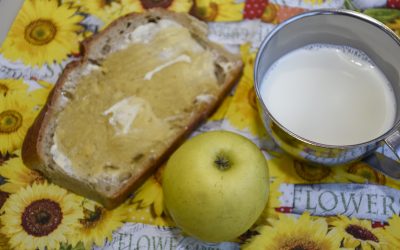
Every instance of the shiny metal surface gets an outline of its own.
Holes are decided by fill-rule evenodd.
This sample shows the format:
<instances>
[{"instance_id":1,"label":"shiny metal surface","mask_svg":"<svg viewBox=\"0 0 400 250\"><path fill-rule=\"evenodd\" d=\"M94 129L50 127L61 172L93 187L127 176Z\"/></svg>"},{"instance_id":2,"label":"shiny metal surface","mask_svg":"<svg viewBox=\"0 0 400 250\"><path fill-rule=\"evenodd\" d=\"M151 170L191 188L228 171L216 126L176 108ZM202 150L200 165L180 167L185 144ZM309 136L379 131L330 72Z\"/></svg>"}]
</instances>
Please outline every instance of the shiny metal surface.
<instances>
[{"instance_id":1,"label":"shiny metal surface","mask_svg":"<svg viewBox=\"0 0 400 250\"><path fill-rule=\"evenodd\" d=\"M309 162L331 166L356 161L371 154L374 150L385 142L400 155L400 134L397 130L400 124L400 39L388 28L378 21L363 14L347 10L318 10L304 13L289 19L276 27L263 42L258 52L255 64L254 77L260 115L267 131L281 148L297 158ZM353 145L340 146L326 145L311 141L291 132L279 123L271 114L263 102L259 91L263 76L271 65L282 56L293 50L313 43L320 43L349 46L364 51L377 65L383 72L391 83L396 96L397 108L396 120L394 126L384 134L369 142ZM399 171L383 171L387 174L400 177L400 165L398 165Z\"/></svg>"}]
</instances>

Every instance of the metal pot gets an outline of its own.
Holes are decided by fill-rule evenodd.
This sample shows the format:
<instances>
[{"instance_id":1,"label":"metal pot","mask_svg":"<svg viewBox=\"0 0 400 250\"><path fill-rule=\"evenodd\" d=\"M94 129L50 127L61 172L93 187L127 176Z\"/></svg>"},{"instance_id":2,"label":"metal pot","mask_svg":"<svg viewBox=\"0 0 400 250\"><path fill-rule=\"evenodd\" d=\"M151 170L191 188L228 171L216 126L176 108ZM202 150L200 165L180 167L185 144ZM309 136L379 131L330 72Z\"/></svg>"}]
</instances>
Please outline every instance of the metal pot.
<instances>
[{"instance_id":1,"label":"metal pot","mask_svg":"<svg viewBox=\"0 0 400 250\"><path fill-rule=\"evenodd\" d=\"M372 153L376 148L385 143L399 156L400 150L400 134L398 130L400 122L400 40L394 32L378 21L366 15L347 10L317 10L303 13L285 21L276 27L266 38L261 45L256 58L254 74L255 85L260 115L267 131L281 148L298 159L312 163L321 164L331 166L348 163L362 159ZM260 87L263 77L271 65L281 57L291 51L315 43L320 43L349 46L365 52L386 76L392 85L396 97L397 107L396 119L393 127L384 134L370 141L354 145L327 145L305 139L287 129L274 118L261 98ZM400 178L400 168L398 165L394 170L384 172L395 178Z\"/></svg>"}]
</instances>

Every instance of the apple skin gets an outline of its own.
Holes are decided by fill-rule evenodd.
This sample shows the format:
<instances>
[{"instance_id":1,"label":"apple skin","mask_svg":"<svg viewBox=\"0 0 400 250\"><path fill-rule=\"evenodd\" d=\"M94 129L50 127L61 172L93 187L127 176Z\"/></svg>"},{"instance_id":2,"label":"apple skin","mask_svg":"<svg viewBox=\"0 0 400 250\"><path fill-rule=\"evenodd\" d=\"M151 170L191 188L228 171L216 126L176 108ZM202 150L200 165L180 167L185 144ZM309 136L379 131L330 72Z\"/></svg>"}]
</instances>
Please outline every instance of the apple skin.
<instances>
[{"instance_id":1,"label":"apple skin","mask_svg":"<svg viewBox=\"0 0 400 250\"><path fill-rule=\"evenodd\" d=\"M163 177L163 187L165 206L172 219L185 233L198 239L209 242L219 242L233 240L248 230L260 216L267 203L269 191L269 177L267 163L262 153L255 144L243 136L227 131L213 131L201 134L190 139L175 151L167 163ZM225 163L231 166L224 169L220 166Z\"/></svg>"}]
</instances>

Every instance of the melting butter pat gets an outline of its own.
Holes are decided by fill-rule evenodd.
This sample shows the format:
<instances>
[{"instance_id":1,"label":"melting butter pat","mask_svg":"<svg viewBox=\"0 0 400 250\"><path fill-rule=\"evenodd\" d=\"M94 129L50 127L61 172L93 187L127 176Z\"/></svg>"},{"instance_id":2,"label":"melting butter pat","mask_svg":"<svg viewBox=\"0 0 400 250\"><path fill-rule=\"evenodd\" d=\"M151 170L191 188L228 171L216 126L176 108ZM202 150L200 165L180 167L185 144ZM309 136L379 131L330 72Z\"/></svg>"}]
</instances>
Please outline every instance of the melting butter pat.
<instances>
[{"instance_id":1,"label":"melting butter pat","mask_svg":"<svg viewBox=\"0 0 400 250\"><path fill-rule=\"evenodd\" d=\"M55 163L59 166L67 173L70 175L74 175L74 173L72 163L70 159L64 154L58 146L58 140L57 136L54 136L54 144L51 146L50 151L52 155L52 157Z\"/></svg>"},{"instance_id":2,"label":"melting butter pat","mask_svg":"<svg viewBox=\"0 0 400 250\"><path fill-rule=\"evenodd\" d=\"M140 111L143 105L137 97L132 96L123 99L115 104L107 110L103 112L103 115L109 116L109 122L115 129L117 135L122 135L128 133L132 124Z\"/></svg>"},{"instance_id":3,"label":"melting butter pat","mask_svg":"<svg viewBox=\"0 0 400 250\"><path fill-rule=\"evenodd\" d=\"M199 95L196 97L196 101L200 102L211 103L215 98L216 100L216 97L212 95L204 94L203 95Z\"/></svg>"},{"instance_id":4,"label":"melting butter pat","mask_svg":"<svg viewBox=\"0 0 400 250\"><path fill-rule=\"evenodd\" d=\"M184 62L191 63L191 59L188 55L182 54L184 55L181 55L176 58L175 59L165 63L157 67L153 70L145 74L144 80L151 80L153 76L153 75L167 67L179 62Z\"/></svg>"}]
</instances>

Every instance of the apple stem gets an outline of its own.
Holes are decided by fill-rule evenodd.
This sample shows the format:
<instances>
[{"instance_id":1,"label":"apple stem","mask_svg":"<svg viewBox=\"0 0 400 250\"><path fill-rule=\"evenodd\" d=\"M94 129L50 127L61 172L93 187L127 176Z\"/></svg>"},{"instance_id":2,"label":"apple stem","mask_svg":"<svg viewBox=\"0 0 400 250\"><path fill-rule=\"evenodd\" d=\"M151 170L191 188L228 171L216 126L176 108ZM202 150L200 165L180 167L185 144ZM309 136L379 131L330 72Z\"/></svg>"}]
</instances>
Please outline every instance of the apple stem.
<instances>
[{"instance_id":1,"label":"apple stem","mask_svg":"<svg viewBox=\"0 0 400 250\"><path fill-rule=\"evenodd\" d=\"M216 160L214 162L216 166L219 170L225 170L230 168L231 166L229 159L226 156L222 155L218 155Z\"/></svg>"}]
</instances>

